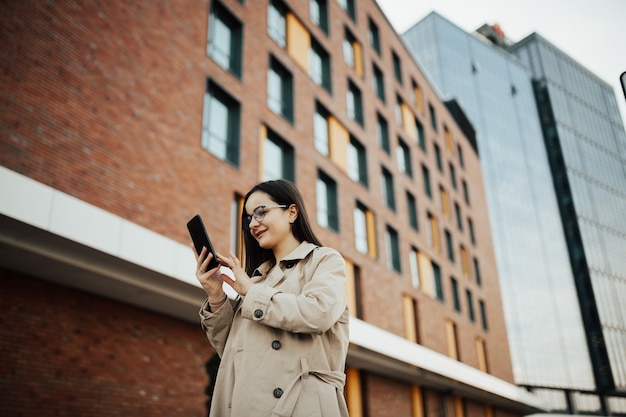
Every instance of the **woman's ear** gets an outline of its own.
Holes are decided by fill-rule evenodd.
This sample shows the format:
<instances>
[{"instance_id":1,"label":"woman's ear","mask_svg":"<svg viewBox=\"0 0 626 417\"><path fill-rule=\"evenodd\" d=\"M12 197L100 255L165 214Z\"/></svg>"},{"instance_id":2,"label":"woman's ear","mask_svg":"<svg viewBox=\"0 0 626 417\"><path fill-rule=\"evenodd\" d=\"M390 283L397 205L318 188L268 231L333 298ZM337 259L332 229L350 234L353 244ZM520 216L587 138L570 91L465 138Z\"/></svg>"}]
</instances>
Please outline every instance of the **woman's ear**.
<instances>
[{"instance_id":1,"label":"woman's ear","mask_svg":"<svg viewBox=\"0 0 626 417\"><path fill-rule=\"evenodd\" d=\"M298 216L298 209L296 205L295 204L291 204L288 209L289 213L289 221L292 225L294 223Z\"/></svg>"}]
</instances>

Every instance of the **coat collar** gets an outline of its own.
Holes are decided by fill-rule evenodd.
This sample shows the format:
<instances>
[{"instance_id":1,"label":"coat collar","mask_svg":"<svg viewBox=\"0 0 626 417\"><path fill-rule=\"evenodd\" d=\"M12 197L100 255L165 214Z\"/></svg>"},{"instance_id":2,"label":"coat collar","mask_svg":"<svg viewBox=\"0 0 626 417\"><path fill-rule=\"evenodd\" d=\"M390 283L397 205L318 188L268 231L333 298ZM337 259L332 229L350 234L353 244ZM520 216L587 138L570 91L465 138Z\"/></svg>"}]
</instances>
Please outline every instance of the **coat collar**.
<instances>
[{"instance_id":1,"label":"coat collar","mask_svg":"<svg viewBox=\"0 0 626 417\"><path fill-rule=\"evenodd\" d=\"M291 252L279 261L279 264L296 264L301 260L305 258L314 250L319 246L312 243L304 241ZM253 277L258 276L265 276L275 263L272 261L266 261L257 268L252 275Z\"/></svg>"}]
</instances>

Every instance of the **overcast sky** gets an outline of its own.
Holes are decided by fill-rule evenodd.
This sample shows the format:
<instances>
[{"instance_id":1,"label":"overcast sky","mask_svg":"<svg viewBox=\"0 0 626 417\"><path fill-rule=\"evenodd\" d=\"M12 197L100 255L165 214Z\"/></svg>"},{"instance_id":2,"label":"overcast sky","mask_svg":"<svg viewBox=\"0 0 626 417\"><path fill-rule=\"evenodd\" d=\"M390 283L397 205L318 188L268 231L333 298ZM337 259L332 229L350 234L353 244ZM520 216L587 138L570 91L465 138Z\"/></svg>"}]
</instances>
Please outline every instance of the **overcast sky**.
<instances>
[{"instance_id":1,"label":"overcast sky","mask_svg":"<svg viewBox=\"0 0 626 417\"><path fill-rule=\"evenodd\" d=\"M623 120L626 125L626 102L619 79L620 74L626 70L626 0L377 0L379 5L397 32L401 34L433 10L468 32L472 32L485 23L492 24L499 23L508 38L515 42L520 40L532 32L537 32L553 44L613 87Z\"/></svg>"}]
</instances>

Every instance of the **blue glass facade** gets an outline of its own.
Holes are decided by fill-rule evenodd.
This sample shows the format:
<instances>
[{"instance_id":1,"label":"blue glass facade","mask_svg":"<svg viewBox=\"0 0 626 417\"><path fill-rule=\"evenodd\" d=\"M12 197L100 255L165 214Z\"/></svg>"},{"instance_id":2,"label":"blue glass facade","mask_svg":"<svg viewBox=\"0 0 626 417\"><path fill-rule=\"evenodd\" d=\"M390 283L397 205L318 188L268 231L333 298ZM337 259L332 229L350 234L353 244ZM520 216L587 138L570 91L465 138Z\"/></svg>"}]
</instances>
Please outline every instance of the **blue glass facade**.
<instances>
[{"instance_id":1,"label":"blue glass facade","mask_svg":"<svg viewBox=\"0 0 626 417\"><path fill-rule=\"evenodd\" d=\"M576 395L565 395L571 391L595 391L594 373L568 249L568 242L562 226L558 196L553 185L550 165L537 108L531 71L519 60L508 52L493 45L480 35L467 33L436 13L432 13L403 34L403 38L417 61L445 100L456 98L474 126L485 180L491 225L516 383L532 387L557 388L564 391L546 391L546 400L553 410L572 411ZM597 398L592 400L586 411L596 411ZM613 169L619 169L620 165L613 164Z\"/></svg>"}]
</instances>

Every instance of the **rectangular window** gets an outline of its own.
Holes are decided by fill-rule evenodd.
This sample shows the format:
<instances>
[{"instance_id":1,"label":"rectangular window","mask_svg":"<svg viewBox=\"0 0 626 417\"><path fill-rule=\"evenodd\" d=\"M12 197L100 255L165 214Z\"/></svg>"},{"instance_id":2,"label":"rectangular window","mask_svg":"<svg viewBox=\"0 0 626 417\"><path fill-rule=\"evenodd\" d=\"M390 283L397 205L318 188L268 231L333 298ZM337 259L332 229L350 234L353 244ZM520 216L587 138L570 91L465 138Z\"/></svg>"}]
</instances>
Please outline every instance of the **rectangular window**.
<instances>
[{"instance_id":1,"label":"rectangular window","mask_svg":"<svg viewBox=\"0 0 626 417\"><path fill-rule=\"evenodd\" d=\"M479 306L481 317L482 326L485 331L489 330L488 329L488 325L486 312L486 308L485 304L483 300L479 300Z\"/></svg>"},{"instance_id":2,"label":"rectangular window","mask_svg":"<svg viewBox=\"0 0 626 417\"><path fill-rule=\"evenodd\" d=\"M419 230L417 210L417 203L415 198L413 194L406 190L407 206L409 221L410 226L415 230Z\"/></svg>"},{"instance_id":3,"label":"rectangular window","mask_svg":"<svg viewBox=\"0 0 626 417\"><path fill-rule=\"evenodd\" d=\"M240 104L229 95L222 89L209 79L207 79L207 90L204 97L203 112L202 147L221 159L229 162L236 166L239 164L240 130Z\"/></svg>"},{"instance_id":4,"label":"rectangular window","mask_svg":"<svg viewBox=\"0 0 626 417\"><path fill-rule=\"evenodd\" d=\"M330 56L328 53L315 39L311 38L311 48L309 58L309 75L314 82L318 85L321 86L330 93L331 91Z\"/></svg>"},{"instance_id":5,"label":"rectangular window","mask_svg":"<svg viewBox=\"0 0 626 417\"><path fill-rule=\"evenodd\" d=\"M443 166L441 153L439 145L435 143L433 146L434 146L434 148L436 160L437 167L439 171L443 173Z\"/></svg>"},{"instance_id":6,"label":"rectangular window","mask_svg":"<svg viewBox=\"0 0 626 417\"><path fill-rule=\"evenodd\" d=\"M426 195L430 198L432 198L432 192L430 178L430 174L428 169L426 166L422 165L422 174L424 185L424 191Z\"/></svg>"},{"instance_id":7,"label":"rectangular window","mask_svg":"<svg viewBox=\"0 0 626 417\"><path fill-rule=\"evenodd\" d=\"M286 6L279 0L270 0L268 11L268 35L284 49L286 45Z\"/></svg>"},{"instance_id":8,"label":"rectangular window","mask_svg":"<svg viewBox=\"0 0 626 417\"><path fill-rule=\"evenodd\" d=\"M336 182L327 175L321 171L318 171L318 177L316 185L317 220L318 224L323 227L332 229L336 231L339 231L338 212L338 208L337 187Z\"/></svg>"},{"instance_id":9,"label":"rectangular window","mask_svg":"<svg viewBox=\"0 0 626 417\"><path fill-rule=\"evenodd\" d=\"M395 77L400 84L402 84L402 71L400 58L398 56L393 50L392 52L393 68Z\"/></svg>"},{"instance_id":10,"label":"rectangular window","mask_svg":"<svg viewBox=\"0 0 626 417\"><path fill-rule=\"evenodd\" d=\"M347 28L344 28L344 33L343 50L344 60L348 66L355 68L355 55L354 46L355 38Z\"/></svg>"},{"instance_id":11,"label":"rectangular window","mask_svg":"<svg viewBox=\"0 0 626 417\"><path fill-rule=\"evenodd\" d=\"M361 92L357 86L348 79L347 100L347 111L348 117L363 126L364 122L363 120L363 116L362 99Z\"/></svg>"},{"instance_id":12,"label":"rectangular window","mask_svg":"<svg viewBox=\"0 0 626 417\"><path fill-rule=\"evenodd\" d=\"M242 222L240 213L243 211L243 203L244 199L240 194L235 194L234 198L231 204L231 224L230 243L231 241L230 251L235 254L239 259L243 259L243 244L240 232L242 229Z\"/></svg>"},{"instance_id":13,"label":"rectangular window","mask_svg":"<svg viewBox=\"0 0 626 417\"><path fill-rule=\"evenodd\" d=\"M444 187L440 185L439 190L440 188L440 194L442 211L444 215L447 219L451 217L451 213L448 194Z\"/></svg>"},{"instance_id":14,"label":"rectangular window","mask_svg":"<svg viewBox=\"0 0 626 417\"><path fill-rule=\"evenodd\" d=\"M407 294L402 294L402 301L404 324L404 335L406 339L414 343L418 343L418 331L417 308L417 302L414 298Z\"/></svg>"},{"instance_id":15,"label":"rectangular window","mask_svg":"<svg viewBox=\"0 0 626 417\"><path fill-rule=\"evenodd\" d=\"M314 148L322 154L328 156L329 154L329 128L328 121L329 113L320 103L316 102L316 111L314 115Z\"/></svg>"},{"instance_id":16,"label":"rectangular window","mask_svg":"<svg viewBox=\"0 0 626 417\"><path fill-rule=\"evenodd\" d=\"M458 348L457 333L457 327L455 323L451 320L447 319L445 323L446 333L446 337L448 349L448 356L456 360L459 360Z\"/></svg>"},{"instance_id":17,"label":"rectangular window","mask_svg":"<svg viewBox=\"0 0 626 417\"><path fill-rule=\"evenodd\" d=\"M400 252L399 247L399 239L397 231L388 225L386 229L385 239L385 243L387 255L387 265L389 269L392 269L398 272L401 272Z\"/></svg>"},{"instance_id":18,"label":"rectangular window","mask_svg":"<svg viewBox=\"0 0 626 417\"><path fill-rule=\"evenodd\" d=\"M444 125L444 137L446 146L449 152L453 154L454 152L453 140L452 135L447 126Z\"/></svg>"},{"instance_id":19,"label":"rectangular window","mask_svg":"<svg viewBox=\"0 0 626 417\"><path fill-rule=\"evenodd\" d=\"M460 301L458 284L457 280L453 277L450 278L450 279L453 296L454 309L458 312L461 312L461 306Z\"/></svg>"},{"instance_id":20,"label":"rectangular window","mask_svg":"<svg viewBox=\"0 0 626 417\"><path fill-rule=\"evenodd\" d=\"M295 165L294 148L288 143L271 130L267 129L267 136L263 146L263 153L264 181L279 179L286 179L293 182L295 179Z\"/></svg>"},{"instance_id":21,"label":"rectangular window","mask_svg":"<svg viewBox=\"0 0 626 417\"><path fill-rule=\"evenodd\" d=\"M348 175L353 181L358 182L367 187L368 183L366 156L366 148L357 140L351 134L350 138L350 142L348 146Z\"/></svg>"},{"instance_id":22,"label":"rectangular window","mask_svg":"<svg viewBox=\"0 0 626 417\"><path fill-rule=\"evenodd\" d=\"M327 0L310 0L309 5L310 15L312 22L323 30L328 35L328 21Z\"/></svg>"},{"instance_id":23,"label":"rectangular window","mask_svg":"<svg viewBox=\"0 0 626 417\"><path fill-rule=\"evenodd\" d=\"M385 93L384 78L383 73L377 65L373 63L373 72L374 80L373 78L374 86L374 90L377 96L381 101L385 102Z\"/></svg>"},{"instance_id":24,"label":"rectangular window","mask_svg":"<svg viewBox=\"0 0 626 417\"><path fill-rule=\"evenodd\" d=\"M469 277L471 273L470 269L469 258L467 251L464 245L460 245L460 249L462 265L463 272L465 276Z\"/></svg>"},{"instance_id":25,"label":"rectangular window","mask_svg":"<svg viewBox=\"0 0 626 417\"><path fill-rule=\"evenodd\" d=\"M441 271L439 265L432 261L433 280L435 289L435 295L436 299L443 302L444 300L444 295L441 275Z\"/></svg>"},{"instance_id":26,"label":"rectangular window","mask_svg":"<svg viewBox=\"0 0 626 417\"><path fill-rule=\"evenodd\" d=\"M360 268L354 264L351 260L345 258L346 284L346 294L350 315L357 318L362 318L361 288L361 283Z\"/></svg>"},{"instance_id":27,"label":"rectangular window","mask_svg":"<svg viewBox=\"0 0 626 417\"><path fill-rule=\"evenodd\" d=\"M242 45L242 25L221 3L214 1L211 8L211 13L209 19L209 35L207 51L208 55L219 65L224 69L232 73L239 78L241 77Z\"/></svg>"},{"instance_id":28,"label":"rectangular window","mask_svg":"<svg viewBox=\"0 0 626 417\"><path fill-rule=\"evenodd\" d=\"M427 237L429 245L434 249L438 251L440 247L439 243L438 222L436 217L430 213L427 213L430 226L427 230Z\"/></svg>"},{"instance_id":29,"label":"rectangular window","mask_svg":"<svg viewBox=\"0 0 626 417\"><path fill-rule=\"evenodd\" d=\"M350 16L351 20L355 21L356 19L356 15L355 4L354 0L339 0L339 4L342 9Z\"/></svg>"},{"instance_id":30,"label":"rectangular window","mask_svg":"<svg viewBox=\"0 0 626 417\"><path fill-rule=\"evenodd\" d=\"M426 153L426 143L423 125L422 124L418 119L415 119L415 123L417 132L418 144L422 150Z\"/></svg>"},{"instance_id":31,"label":"rectangular window","mask_svg":"<svg viewBox=\"0 0 626 417\"><path fill-rule=\"evenodd\" d=\"M457 227L462 233L463 229L463 223L460 205L456 202L454 202L455 213L457 225Z\"/></svg>"},{"instance_id":32,"label":"rectangular window","mask_svg":"<svg viewBox=\"0 0 626 417\"><path fill-rule=\"evenodd\" d=\"M398 140L397 153L397 162L399 171L404 173L411 177L412 177L412 170L410 150L409 146L399 138Z\"/></svg>"},{"instance_id":33,"label":"rectangular window","mask_svg":"<svg viewBox=\"0 0 626 417\"><path fill-rule=\"evenodd\" d=\"M462 185L464 197L465 201L467 205L470 205L470 201L469 190L466 182L464 181L466 180L462 180Z\"/></svg>"},{"instance_id":34,"label":"rectangular window","mask_svg":"<svg viewBox=\"0 0 626 417\"><path fill-rule=\"evenodd\" d=\"M452 186L456 191L457 187L457 184L455 168L453 164L451 163L449 163L449 167L450 177Z\"/></svg>"},{"instance_id":35,"label":"rectangular window","mask_svg":"<svg viewBox=\"0 0 626 417\"><path fill-rule=\"evenodd\" d=\"M444 229L444 234L446 243L447 255L449 260L454 263L455 261L454 252L454 248L451 233L446 229Z\"/></svg>"},{"instance_id":36,"label":"rectangular window","mask_svg":"<svg viewBox=\"0 0 626 417\"><path fill-rule=\"evenodd\" d=\"M419 250L413 247L412 247L409 253L409 260L411 279L412 286L415 288L420 288L420 282L421 284L420 275L420 266L419 261L420 257Z\"/></svg>"},{"instance_id":37,"label":"rectangular window","mask_svg":"<svg viewBox=\"0 0 626 417\"><path fill-rule=\"evenodd\" d=\"M416 83L414 83L413 86L415 98L415 102L417 109L420 113L423 112L424 104L423 99L423 95L421 87Z\"/></svg>"},{"instance_id":38,"label":"rectangular window","mask_svg":"<svg viewBox=\"0 0 626 417\"><path fill-rule=\"evenodd\" d=\"M457 152L460 166L462 167L460 168L465 168L464 161L464 159L461 145L459 144L457 144Z\"/></svg>"},{"instance_id":39,"label":"rectangular window","mask_svg":"<svg viewBox=\"0 0 626 417\"><path fill-rule=\"evenodd\" d=\"M437 131L437 120L435 110L431 103L430 105L429 103L429 111L431 123L432 128L436 131Z\"/></svg>"},{"instance_id":40,"label":"rectangular window","mask_svg":"<svg viewBox=\"0 0 626 417\"><path fill-rule=\"evenodd\" d=\"M388 124L385 118L378 113L377 114L377 131L376 131L378 143L381 149L382 149L388 154L390 154L390 145L388 129Z\"/></svg>"},{"instance_id":41,"label":"rectangular window","mask_svg":"<svg viewBox=\"0 0 626 417\"><path fill-rule=\"evenodd\" d=\"M373 49L380 55L381 50L380 47L380 39L378 26L374 23L372 19L369 19L368 25L369 31L368 29L369 42Z\"/></svg>"},{"instance_id":42,"label":"rectangular window","mask_svg":"<svg viewBox=\"0 0 626 417\"><path fill-rule=\"evenodd\" d=\"M390 209L395 211L395 201L393 181L393 177L391 173L386 168L382 167L381 185L383 202Z\"/></svg>"},{"instance_id":43,"label":"rectangular window","mask_svg":"<svg viewBox=\"0 0 626 417\"><path fill-rule=\"evenodd\" d=\"M482 282L479 264L479 262L477 258L473 258L473 262L475 275L476 281L479 286L482 286Z\"/></svg>"},{"instance_id":44,"label":"rectangular window","mask_svg":"<svg viewBox=\"0 0 626 417\"><path fill-rule=\"evenodd\" d=\"M474 308L473 303L473 299L471 291L468 289L466 289L466 296L468 309L468 313L470 321L474 322L475 320Z\"/></svg>"},{"instance_id":45,"label":"rectangular window","mask_svg":"<svg viewBox=\"0 0 626 417\"><path fill-rule=\"evenodd\" d=\"M482 371L487 373L489 372L488 368L486 350L485 343L484 339L478 337L475 341L477 355L478 369Z\"/></svg>"},{"instance_id":46,"label":"rectangular window","mask_svg":"<svg viewBox=\"0 0 626 417\"><path fill-rule=\"evenodd\" d=\"M469 232L471 243L475 245L476 243L474 228L473 222L471 218L468 217L467 219Z\"/></svg>"},{"instance_id":47,"label":"rectangular window","mask_svg":"<svg viewBox=\"0 0 626 417\"><path fill-rule=\"evenodd\" d=\"M373 257L376 257L375 222L373 213L365 206L359 202L357 202L353 214L354 219L355 247L360 253L367 254Z\"/></svg>"},{"instance_id":48,"label":"rectangular window","mask_svg":"<svg viewBox=\"0 0 626 417\"><path fill-rule=\"evenodd\" d=\"M289 121L293 123L293 79L291 74L278 60L271 56L268 73L267 100L268 107L277 114L282 116Z\"/></svg>"}]
</instances>

